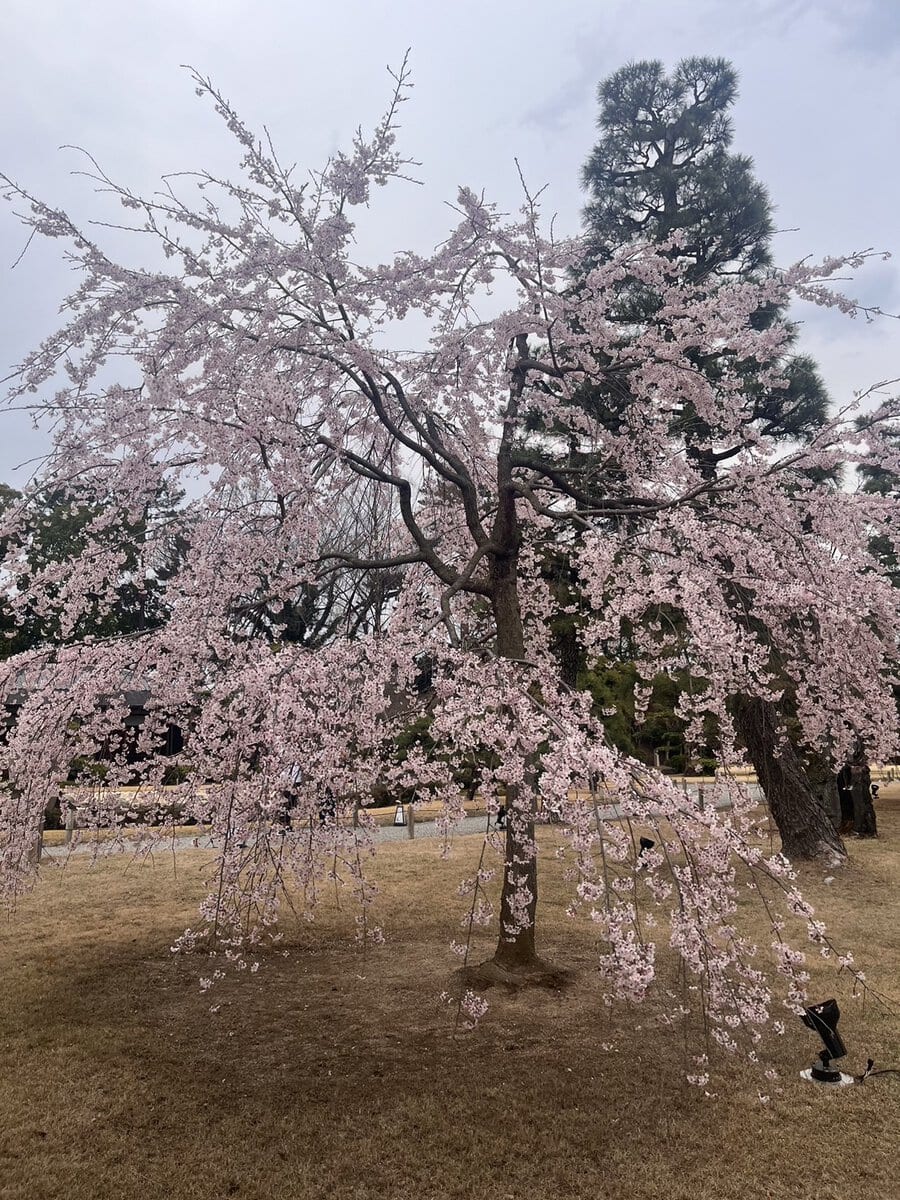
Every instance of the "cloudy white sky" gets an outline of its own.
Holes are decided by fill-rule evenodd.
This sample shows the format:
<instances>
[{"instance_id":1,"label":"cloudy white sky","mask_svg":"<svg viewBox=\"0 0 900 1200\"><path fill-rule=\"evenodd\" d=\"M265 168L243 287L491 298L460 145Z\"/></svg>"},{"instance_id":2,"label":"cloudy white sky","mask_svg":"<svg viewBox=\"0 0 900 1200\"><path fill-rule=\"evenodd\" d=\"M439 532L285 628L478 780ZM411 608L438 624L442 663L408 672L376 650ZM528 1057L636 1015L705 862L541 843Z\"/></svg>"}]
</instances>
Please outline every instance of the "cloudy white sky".
<instances>
[{"instance_id":1,"label":"cloudy white sky","mask_svg":"<svg viewBox=\"0 0 900 1200\"><path fill-rule=\"evenodd\" d=\"M82 163L64 144L84 146L113 176L138 190L151 190L161 174L198 166L224 171L235 161L232 144L179 65L189 63L213 78L252 126L268 125L283 160L314 166L379 114L391 84L384 70L410 48L415 90L403 113L403 149L423 164L418 173L426 186L382 192L370 231L380 258L405 247L425 249L439 240L449 221L444 204L464 182L512 209L518 202L515 157L533 186L548 184L548 202L563 230L577 232L582 203L579 170L595 139L596 83L631 59L660 58L670 67L686 55L722 55L736 64L742 88L734 113L735 148L751 156L777 207L778 261L872 247L900 252L900 0L451 0L345 0L331 4L309 0L86 0L1 0L0 37L5 50L0 89L0 169L53 204L84 220L98 208L88 182L72 174ZM0 214L0 368L9 368L50 329L72 279L60 261L58 245L34 246L12 271L25 239L7 204ZM803 311L803 347L818 357L835 403L881 379L900 375L900 321L863 322ZM16 414L4 414L0 426L0 480L24 480L14 466L40 452L43 440ZM868 268L846 290L873 304L900 312L900 258Z\"/></svg>"}]
</instances>

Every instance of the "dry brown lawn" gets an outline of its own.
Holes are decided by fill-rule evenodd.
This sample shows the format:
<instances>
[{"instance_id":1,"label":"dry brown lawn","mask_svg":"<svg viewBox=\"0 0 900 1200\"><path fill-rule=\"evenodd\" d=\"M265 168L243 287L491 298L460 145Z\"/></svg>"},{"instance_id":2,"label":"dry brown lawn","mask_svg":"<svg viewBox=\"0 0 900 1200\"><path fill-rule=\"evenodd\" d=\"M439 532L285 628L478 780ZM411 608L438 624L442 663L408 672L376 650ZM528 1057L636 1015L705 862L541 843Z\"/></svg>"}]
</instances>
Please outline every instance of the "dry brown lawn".
<instances>
[{"instance_id":1,"label":"dry brown lawn","mask_svg":"<svg viewBox=\"0 0 900 1200\"><path fill-rule=\"evenodd\" d=\"M734 1063L714 1079L709 1097L683 1083L687 1063L680 1037L655 1027L652 1008L607 1010L598 1002L589 929L564 917L565 894L551 850L558 832L544 829L547 850L540 942L547 958L576 970L576 983L568 992L489 993L491 1008L476 1031L453 1037L452 1011L438 999L456 962L447 949L463 911L455 884L476 865L478 838L460 839L446 863L432 841L401 842L380 846L376 869L385 889L380 907L390 946L363 957L349 939L354 912L328 906L314 924L286 927L286 957L270 954L259 972L228 979L208 996L198 990L199 959L172 956L170 943L194 918L210 856L196 852L141 865L45 862L43 883L0 931L0 1196L4 1200L217 1200L221 1198L411 1198L705 1200L896 1198L900 1193L900 1077L892 1076L835 1093L800 1082L795 1073L813 1059L817 1040L795 1020L771 1051L784 1077L767 1105L759 1102L760 1075ZM881 841L852 844L852 863L829 887L818 870L805 870L802 884L840 942L853 948L871 981L900 1008L900 800L880 803ZM817 963L816 996L839 995L850 1069L861 1070L869 1053L885 1066L900 1065L900 1023L877 1006L853 1001L831 967Z\"/></svg>"}]
</instances>

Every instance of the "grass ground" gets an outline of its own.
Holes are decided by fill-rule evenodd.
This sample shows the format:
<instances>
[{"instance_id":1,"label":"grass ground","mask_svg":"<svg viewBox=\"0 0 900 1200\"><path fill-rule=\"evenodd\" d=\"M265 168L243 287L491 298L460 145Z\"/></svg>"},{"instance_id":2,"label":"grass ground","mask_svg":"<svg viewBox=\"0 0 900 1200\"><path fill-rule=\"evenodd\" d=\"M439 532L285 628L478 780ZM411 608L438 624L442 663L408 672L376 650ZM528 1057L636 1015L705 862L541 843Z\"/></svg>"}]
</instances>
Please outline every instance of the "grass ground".
<instances>
[{"instance_id":1,"label":"grass ground","mask_svg":"<svg viewBox=\"0 0 900 1200\"><path fill-rule=\"evenodd\" d=\"M382 845L375 867L385 889L380 907L391 946L363 957L350 941L353 912L327 907L314 924L286 929L287 957L271 956L258 973L227 980L208 996L197 989L199 962L170 955L172 939L193 919L210 862L201 852L152 860L143 866L45 863L43 883L0 931L0 1196L4 1200L203 1200L265 1198L555 1200L561 1198L676 1200L893 1198L899 1194L900 1078L892 1076L837 1093L800 1082L795 1073L814 1058L816 1038L794 1020L773 1048L784 1090L759 1103L760 1076L746 1066L714 1081L712 1098L683 1083L687 1063L678 1036L657 1028L652 1009L606 1009L596 1000L589 933L564 917L565 895L552 850L559 833L547 828L540 944L547 958L578 973L569 992L489 993L490 1011L474 1032L452 1037L452 1013L438 998L454 965L446 945L459 934L458 880L474 868L479 840L462 838L443 862L433 841ZM900 1008L900 801L887 799L879 805L880 841L851 843L852 864L827 886L821 870L805 869L802 886L841 943L852 947L873 984ZM882 1065L900 1065L900 1023L873 1004L854 1002L832 970L815 960L817 998L838 994L853 1071L871 1054Z\"/></svg>"}]
</instances>

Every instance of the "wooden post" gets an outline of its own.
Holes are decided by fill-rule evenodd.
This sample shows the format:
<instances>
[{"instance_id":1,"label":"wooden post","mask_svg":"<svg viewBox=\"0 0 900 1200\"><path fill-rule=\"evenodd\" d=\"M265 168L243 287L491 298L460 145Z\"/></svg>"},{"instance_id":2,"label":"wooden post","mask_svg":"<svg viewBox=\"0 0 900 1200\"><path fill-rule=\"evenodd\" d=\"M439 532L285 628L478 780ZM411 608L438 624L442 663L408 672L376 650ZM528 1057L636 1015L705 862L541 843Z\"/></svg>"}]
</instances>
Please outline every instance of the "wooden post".
<instances>
[{"instance_id":1,"label":"wooden post","mask_svg":"<svg viewBox=\"0 0 900 1200\"><path fill-rule=\"evenodd\" d=\"M45 826L45 814L42 814L41 818L32 847L30 861L35 865L39 865L42 857L43 843L43 833Z\"/></svg>"},{"instance_id":2,"label":"wooden post","mask_svg":"<svg viewBox=\"0 0 900 1200\"><path fill-rule=\"evenodd\" d=\"M70 807L66 814L65 833L65 845L71 845L75 823L75 815L74 808Z\"/></svg>"}]
</instances>

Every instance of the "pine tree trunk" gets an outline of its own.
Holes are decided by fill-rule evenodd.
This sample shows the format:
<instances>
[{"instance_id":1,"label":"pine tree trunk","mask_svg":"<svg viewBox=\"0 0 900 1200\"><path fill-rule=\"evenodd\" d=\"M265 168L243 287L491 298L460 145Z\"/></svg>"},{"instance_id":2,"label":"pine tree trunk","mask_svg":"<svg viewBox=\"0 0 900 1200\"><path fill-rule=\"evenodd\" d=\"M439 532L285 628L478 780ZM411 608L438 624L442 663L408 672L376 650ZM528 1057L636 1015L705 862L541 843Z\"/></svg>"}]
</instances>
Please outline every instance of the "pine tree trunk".
<instances>
[{"instance_id":1,"label":"pine tree trunk","mask_svg":"<svg viewBox=\"0 0 900 1200\"><path fill-rule=\"evenodd\" d=\"M780 735L777 712L772 702L741 694L735 698L732 705L736 731L744 743L781 838L783 853L790 859L841 861L846 858L845 848L827 813L810 786L802 762L790 742Z\"/></svg>"},{"instance_id":2,"label":"pine tree trunk","mask_svg":"<svg viewBox=\"0 0 900 1200\"><path fill-rule=\"evenodd\" d=\"M840 832L842 817L841 803L837 776L834 772L832 762L818 751L812 751L807 756L806 774L813 792L817 797L825 810L835 830Z\"/></svg>"},{"instance_id":3,"label":"pine tree trunk","mask_svg":"<svg viewBox=\"0 0 900 1200\"><path fill-rule=\"evenodd\" d=\"M877 838L877 823L871 793L871 775L864 749L860 744L850 763L851 789L853 808L853 835L863 838Z\"/></svg>"}]
</instances>

